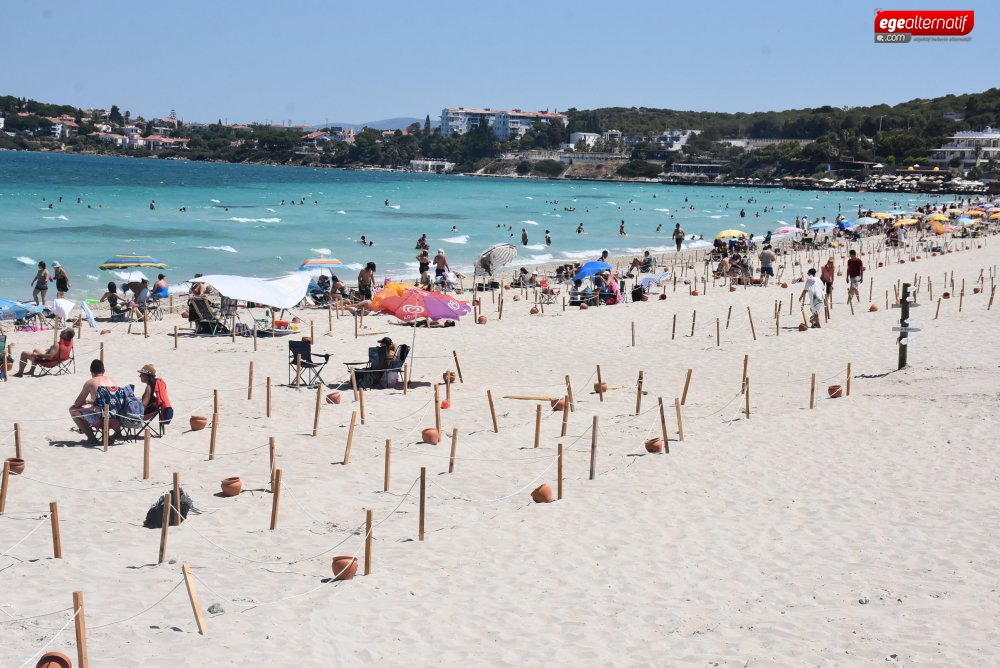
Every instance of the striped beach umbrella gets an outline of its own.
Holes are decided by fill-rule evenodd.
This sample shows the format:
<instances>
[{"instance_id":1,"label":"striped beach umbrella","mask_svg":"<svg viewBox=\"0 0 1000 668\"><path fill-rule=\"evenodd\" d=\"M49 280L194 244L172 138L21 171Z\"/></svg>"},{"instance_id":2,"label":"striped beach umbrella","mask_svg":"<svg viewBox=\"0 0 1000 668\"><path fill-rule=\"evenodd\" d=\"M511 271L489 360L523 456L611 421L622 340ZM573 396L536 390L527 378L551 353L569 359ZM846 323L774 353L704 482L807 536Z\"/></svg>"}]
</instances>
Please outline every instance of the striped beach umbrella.
<instances>
[{"instance_id":1,"label":"striped beach umbrella","mask_svg":"<svg viewBox=\"0 0 1000 668\"><path fill-rule=\"evenodd\" d=\"M112 256L99 266L99 270L115 270L148 267L162 269L168 268L166 264L148 255L124 254Z\"/></svg>"},{"instance_id":2,"label":"striped beach umbrella","mask_svg":"<svg viewBox=\"0 0 1000 668\"><path fill-rule=\"evenodd\" d=\"M334 270L333 268L343 266L343 263L339 260L335 258L312 258L304 261L299 267L299 271L307 271L317 269L321 270L326 269Z\"/></svg>"}]
</instances>

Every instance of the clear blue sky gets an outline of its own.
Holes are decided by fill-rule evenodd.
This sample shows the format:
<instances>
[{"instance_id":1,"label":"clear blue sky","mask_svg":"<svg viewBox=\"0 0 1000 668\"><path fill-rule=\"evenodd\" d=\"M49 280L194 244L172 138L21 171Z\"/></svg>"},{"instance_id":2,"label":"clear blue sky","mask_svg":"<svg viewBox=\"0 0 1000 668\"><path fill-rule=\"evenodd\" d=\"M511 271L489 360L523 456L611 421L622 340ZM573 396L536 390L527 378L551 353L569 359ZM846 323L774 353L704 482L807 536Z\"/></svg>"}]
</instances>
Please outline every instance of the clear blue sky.
<instances>
[{"instance_id":1,"label":"clear blue sky","mask_svg":"<svg viewBox=\"0 0 1000 668\"><path fill-rule=\"evenodd\" d=\"M155 2L9 0L0 4L0 93L87 107L118 106L144 116L166 115L172 107L187 121L228 121L361 122L399 116L437 117L444 106L541 109L641 106L714 111L750 111L827 105L853 106L983 90L1000 84L997 70L1000 5L994 1L942 2L710 2L556 0L458 1L178 0ZM971 42L875 44L872 29L875 9L974 9L977 15Z\"/></svg>"}]
</instances>

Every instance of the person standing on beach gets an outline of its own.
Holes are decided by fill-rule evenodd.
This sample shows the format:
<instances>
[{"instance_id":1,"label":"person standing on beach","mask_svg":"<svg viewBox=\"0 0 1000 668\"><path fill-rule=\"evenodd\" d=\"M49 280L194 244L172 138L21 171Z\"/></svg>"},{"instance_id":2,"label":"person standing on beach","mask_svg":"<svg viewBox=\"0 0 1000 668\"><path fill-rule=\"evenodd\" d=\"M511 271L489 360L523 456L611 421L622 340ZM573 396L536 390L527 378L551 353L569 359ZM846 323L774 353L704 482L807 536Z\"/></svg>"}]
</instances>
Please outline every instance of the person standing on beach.
<instances>
[{"instance_id":1,"label":"person standing on beach","mask_svg":"<svg viewBox=\"0 0 1000 668\"><path fill-rule=\"evenodd\" d=\"M45 306L45 298L48 287L50 276L48 272L44 261L38 262L38 270L31 283L33 287L33 300L38 304Z\"/></svg>"},{"instance_id":2,"label":"person standing on beach","mask_svg":"<svg viewBox=\"0 0 1000 668\"><path fill-rule=\"evenodd\" d=\"M62 299L69 290L70 288L69 278L67 273L58 261L53 261L54 277L56 284L57 298Z\"/></svg>"},{"instance_id":3,"label":"person standing on beach","mask_svg":"<svg viewBox=\"0 0 1000 668\"><path fill-rule=\"evenodd\" d=\"M821 269L820 276L825 289L826 295L830 296L832 302L833 283L836 272L835 269L835 262L833 257L830 257L826 263Z\"/></svg>"},{"instance_id":4,"label":"person standing on beach","mask_svg":"<svg viewBox=\"0 0 1000 668\"><path fill-rule=\"evenodd\" d=\"M429 255L427 250L421 250L419 254L416 257L419 267L419 273L422 277L424 273L428 271L430 264L430 260Z\"/></svg>"},{"instance_id":5,"label":"person standing on beach","mask_svg":"<svg viewBox=\"0 0 1000 668\"><path fill-rule=\"evenodd\" d=\"M863 261L857 257L857 251L852 249L849 253L849 258L847 262L848 303L850 303L852 295L860 302L859 287L863 281L864 265Z\"/></svg>"},{"instance_id":6,"label":"person standing on beach","mask_svg":"<svg viewBox=\"0 0 1000 668\"><path fill-rule=\"evenodd\" d=\"M824 304L825 290L823 285L816 276L816 268L810 268L807 273L805 285L799 299L800 303L805 303L807 295L810 300L810 324L811 328L820 328L819 314Z\"/></svg>"},{"instance_id":7,"label":"person standing on beach","mask_svg":"<svg viewBox=\"0 0 1000 668\"><path fill-rule=\"evenodd\" d=\"M445 252L443 249L438 249L437 253L433 260L433 263L435 267L435 276L439 277L444 275L448 272L449 268Z\"/></svg>"},{"instance_id":8,"label":"person standing on beach","mask_svg":"<svg viewBox=\"0 0 1000 668\"><path fill-rule=\"evenodd\" d=\"M685 238L685 232L681 227L680 223L677 223L674 230L672 235L675 242L677 252L681 252L682 244Z\"/></svg>"},{"instance_id":9,"label":"person standing on beach","mask_svg":"<svg viewBox=\"0 0 1000 668\"><path fill-rule=\"evenodd\" d=\"M761 285L767 288L770 277L774 276L773 264L776 258L775 254L771 249L770 244L765 244L762 251L759 256L761 267L762 280Z\"/></svg>"},{"instance_id":10,"label":"person standing on beach","mask_svg":"<svg viewBox=\"0 0 1000 668\"><path fill-rule=\"evenodd\" d=\"M373 296L373 289L375 277L376 266L374 262L368 262L365 267L359 272L358 279L358 290L363 300L371 300Z\"/></svg>"}]
</instances>

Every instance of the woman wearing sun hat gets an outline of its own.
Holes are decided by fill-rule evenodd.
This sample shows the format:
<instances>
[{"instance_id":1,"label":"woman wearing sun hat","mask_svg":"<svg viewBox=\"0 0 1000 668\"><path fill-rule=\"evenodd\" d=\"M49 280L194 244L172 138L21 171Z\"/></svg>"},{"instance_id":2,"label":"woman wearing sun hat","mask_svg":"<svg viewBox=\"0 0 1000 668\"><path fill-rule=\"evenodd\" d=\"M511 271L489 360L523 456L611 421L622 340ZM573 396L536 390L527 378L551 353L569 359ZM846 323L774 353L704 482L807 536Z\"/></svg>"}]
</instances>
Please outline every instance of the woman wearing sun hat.
<instances>
[{"instance_id":1,"label":"woman wearing sun hat","mask_svg":"<svg viewBox=\"0 0 1000 668\"><path fill-rule=\"evenodd\" d=\"M141 380L146 386L141 399L144 407L144 416L147 420L158 413L161 427L161 436L163 432L163 426L169 423L172 419L174 412L168 396L165 381L157 376L157 372L154 364L146 364L138 372Z\"/></svg>"}]
</instances>

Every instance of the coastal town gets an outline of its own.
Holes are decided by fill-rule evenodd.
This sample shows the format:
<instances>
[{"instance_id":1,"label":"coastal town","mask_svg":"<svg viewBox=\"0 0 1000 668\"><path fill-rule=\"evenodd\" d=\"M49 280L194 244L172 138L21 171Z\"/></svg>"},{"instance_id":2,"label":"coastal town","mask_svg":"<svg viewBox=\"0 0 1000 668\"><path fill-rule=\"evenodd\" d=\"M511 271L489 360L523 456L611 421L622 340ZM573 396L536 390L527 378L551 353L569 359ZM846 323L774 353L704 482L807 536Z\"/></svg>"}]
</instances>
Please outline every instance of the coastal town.
<instances>
[{"instance_id":1,"label":"coastal town","mask_svg":"<svg viewBox=\"0 0 1000 668\"><path fill-rule=\"evenodd\" d=\"M717 130L691 127L667 127L641 132L613 128L584 128L589 112L455 107L444 107L433 124L428 114L422 124L414 119L403 127L304 126L287 123L206 123L180 120L174 109L166 116L146 119L117 109L67 109L58 115L44 115L52 107L28 99L0 98L0 148L127 155L143 157L375 169L491 176L605 180L631 180L692 185L731 185L850 191L980 194L1000 189L1000 129L987 125L969 127L963 111L948 108L938 114L933 127L949 129L934 146L904 159L880 153L879 142L890 136L885 113L866 120L879 123L870 137L860 128L806 138L760 136L765 127L724 137ZM474 148L468 147L479 134L487 137Z\"/></svg>"}]
</instances>

